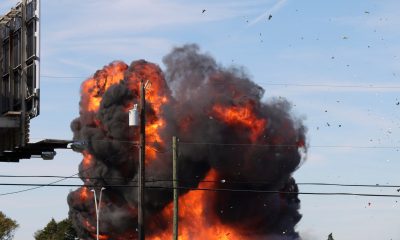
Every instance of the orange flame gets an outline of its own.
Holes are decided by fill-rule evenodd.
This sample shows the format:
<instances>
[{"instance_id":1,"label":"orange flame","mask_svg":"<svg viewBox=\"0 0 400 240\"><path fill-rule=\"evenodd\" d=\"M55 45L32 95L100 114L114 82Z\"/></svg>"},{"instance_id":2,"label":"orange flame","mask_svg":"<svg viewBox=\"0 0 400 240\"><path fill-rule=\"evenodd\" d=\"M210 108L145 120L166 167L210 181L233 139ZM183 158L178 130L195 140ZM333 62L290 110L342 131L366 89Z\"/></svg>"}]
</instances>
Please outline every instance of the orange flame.
<instances>
[{"instance_id":1,"label":"orange flame","mask_svg":"<svg viewBox=\"0 0 400 240\"><path fill-rule=\"evenodd\" d=\"M87 200L89 196L89 192L87 191L89 191L86 187L82 187L80 190L80 199L81 201L85 201Z\"/></svg>"},{"instance_id":2,"label":"orange flame","mask_svg":"<svg viewBox=\"0 0 400 240\"><path fill-rule=\"evenodd\" d=\"M93 157L86 151L83 151L83 155L84 157L82 161L83 167L85 167L85 169L89 167L91 165Z\"/></svg>"},{"instance_id":3,"label":"orange flame","mask_svg":"<svg viewBox=\"0 0 400 240\"><path fill-rule=\"evenodd\" d=\"M163 77L156 65L143 62L135 66L137 69L125 78L126 71L128 67L124 62L114 62L113 63L96 72L94 76L83 83L81 89L82 94L81 111L97 113L99 109L104 94L108 88L124 79L124 78L132 92L138 94L142 80L149 82L145 95L147 105L151 107L151 112L155 112L151 116L147 116L146 123L146 138L149 145L154 145L156 143L162 146L163 141L159 134L160 130L164 128L166 124L165 120L161 117L162 107L164 105L170 101L170 93ZM151 146L147 146L146 147L146 165L151 160L155 159L157 154ZM85 154L83 163L85 167L92 161L90 156L86 157ZM101 122L97 119L93 119L93 124L100 126ZM127 111L132 108L133 102L131 104L127 104L125 111Z\"/></svg>"},{"instance_id":4,"label":"orange flame","mask_svg":"<svg viewBox=\"0 0 400 240\"><path fill-rule=\"evenodd\" d=\"M205 239L210 240L242 240L246 238L236 231L233 227L222 224L215 216L212 216L213 212L210 208L212 207L212 199L214 199L214 192L206 191L197 191L193 190L179 198L179 229L178 240L201 240ZM162 233L159 233L155 236L148 237L151 240L157 240L172 239L172 230L170 229ZM172 220L173 208L173 204L171 203L165 207L162 213L163 218ZM205 178L206 181L215 181L217 178L217 173L215 170L211 170ZM201 182L198 188L212 188L208 182Z\"/></svg>"},{"instance_id":5,"label":"orange flame","mask_svg":"<svg viewBox=\"0 0 400 240\"><path fill-rule=\"evenodd\" d=\"M124 73L127 68L127 64L120 62L115 62L110 65L105 67L101 70L96 73L92 78L90 78L83 83L81 88L82 96L81 110L94 112L98 111L101 101L103 93L111 86L120 82L124 77Z\"/></svg>"},{"instance_id":6,"label":"orange flame","mask_svg":"<svg viewBox=\"0 0 400 240\"><path fill-rule=\"evenodd\" d=\"M107 235L101 234L99 234L99 240L107 240L111 238ZM94 239L96 239L96 234L93 233L91 234Z\"/></svg>"},{"instance_id":7,"label":"orange flame","mask_svg":"<svg viewBox=\"0 0 400 240\"><path fill-rule=\"evenodd\" d=\"M146 140L150 146L156 143L162 146L163 142L159 133L166 125L166 121L162 117L162 106L170 101L170 93L162 74L156 65L144 62L141 62L133 67L137 68L128 77L130 91L139 93L140 86L147 83L147 87L145 90L145 98L147 105L151 106L151 109L154 113L150 116L147 115L146 124ZM150 161L156 159L156 153L152 147L148 146L146 148L146 165Z\"/></svg>"},{"instance_id":8,"label":"orange flame","mask_svg":"<svg viewBox=\"0 0 400 240\"><path fill-rule=\"evenodd\" d=\"M254 114L252 105L242 106L228 106L216 105L212 108L213 114L214 112L216 118L223 121L229 125L239 125L244 127L250 130L250 140L254 143L257 139L263 132L266 126L267 121L264 119L260 119Z\"/></svg>"}]
</instances>

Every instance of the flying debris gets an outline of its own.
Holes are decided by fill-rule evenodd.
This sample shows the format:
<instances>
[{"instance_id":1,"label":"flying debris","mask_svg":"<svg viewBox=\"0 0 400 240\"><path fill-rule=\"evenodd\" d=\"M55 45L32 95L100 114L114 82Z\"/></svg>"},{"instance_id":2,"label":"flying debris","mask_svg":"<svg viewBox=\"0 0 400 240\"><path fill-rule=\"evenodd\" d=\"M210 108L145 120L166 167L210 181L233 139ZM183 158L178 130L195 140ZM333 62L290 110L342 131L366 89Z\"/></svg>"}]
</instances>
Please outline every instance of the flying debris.
<instances>
[{"instance_id":1,"label":"flying debris","mask_svg":"<svg viewBox=\"0 0 400 240\"><path fill-rule=\"evenodd\" d=\"M370 12L368 11L363 12L366 14L370 14Z\"/></svg>"},{"instance_id":2,"label":"flying debris","mask_svg":"<svg viewBox=\"0 0 400 240\"><path fill-rule=\"evenodd\" d=\"M206 9L204 9L203 8L202 13L205 13L206 11Z\"/></svg>"},{"instance_id":3,"label":"flying debris","mask_svg":"<svg viewBox=\"0 0 400 240\"><path fill-rule=\"evenodd\" d=\"M272 15L271 14L268 16L268 20L271 20L272 19Z\"/></svg>"},{"instance_id":4,"label":"flying debris","mask_svg":"<svg viewBox=\"0 0 400 240\"><path fill-rule=\"evenodd\" d=\"M328 239L326 240L334 240L333 235L331 232L328 236Z\"/></svg>"}]
</instances>

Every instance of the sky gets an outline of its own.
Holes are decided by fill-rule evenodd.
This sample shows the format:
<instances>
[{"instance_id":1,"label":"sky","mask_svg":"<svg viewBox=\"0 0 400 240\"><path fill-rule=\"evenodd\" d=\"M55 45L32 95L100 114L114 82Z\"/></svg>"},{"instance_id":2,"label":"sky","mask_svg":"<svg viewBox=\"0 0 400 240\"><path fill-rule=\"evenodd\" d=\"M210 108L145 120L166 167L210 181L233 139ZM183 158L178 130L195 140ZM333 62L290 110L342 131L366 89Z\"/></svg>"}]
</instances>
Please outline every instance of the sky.
<instances>
[{"instance_id":1,"label":"sky","mask_svg":"<svg viewBox=\"0 0 400 240\"><path fill-rule=\"evenodd\" d=\"M72 139L69 123L78 116L79 92L81 82L112 61L122 60L128 63L134 60L143 59L156 63L163 69L162 58L174 47L189 43L197 43L203 52L210 54L223 66L242 66L255 82L266 90L264 102L274 97L284 97L293 103L293 115L303 120L308 129L307 136L309 147L304 163L294 174L297 182L326 182L352 184L386 184L399 185L400 115L400 45L399 37L400 17L398 13L400 2L396 0L344 0L328 1L306 0L214 0L194 1L172 0L41 0L41 114L31 121L31 141L35 142L45 138ZM385 239L400 240L400 203L398 198L300 195L303 218L296 228L305 240L327 239L329 232L337 239ZM0 210L20 224L15 240L32 240L34 232L44 227L52 217L60 221L68 216L67 195L71 189L48 187L13 195L0 196ZM71 175L77 173L81 155L62 149L52 162L39 159L23 160L19 163L0 163L0 175ZM395 188L313 187L301 185L300 191L398 194ZM0 13L5 13L18 2L14 0L1 0ZM25 179L19 181L48 183L49 179ZM0 194L15 190L15 188L0 187ZM1 178L2 182L18 180ZM80 181L67 181L72 184Z\"/></svg>"}]
</instances>

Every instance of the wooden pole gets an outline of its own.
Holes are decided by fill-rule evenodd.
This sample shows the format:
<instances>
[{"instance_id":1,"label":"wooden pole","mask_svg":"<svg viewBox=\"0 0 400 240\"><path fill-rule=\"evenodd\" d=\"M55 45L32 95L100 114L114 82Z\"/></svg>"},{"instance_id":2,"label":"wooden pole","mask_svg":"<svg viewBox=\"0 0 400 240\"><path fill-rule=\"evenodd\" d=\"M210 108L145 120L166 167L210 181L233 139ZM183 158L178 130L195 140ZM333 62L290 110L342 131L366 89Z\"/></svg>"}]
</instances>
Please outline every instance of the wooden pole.
<instances>
[{"instance_id":1,"label":"wooden pole","mask_svg":"<svg viewBox=\"0 0 400 240\"><path fill-rule=\"evenodd\" d=\"M177 174L178 170L177 161L177 140L176 136L173 136L173 240L178 240L178 208L179 210L178 201L178 181Z\"/></svg>"},{"instance_id":2,"label":"wooden pole","mask_svg":"<svg viewBox=\"0 0 400 240\"><path fill-rule=\"evenodd\" d=\"M145 180L145 126L146 122L145 115L145 88L143 80L141 81L140 90L141 97L140 106L140 139L139 162L139 173L138 181L139 185L138 192L138 240L145 240L144 213L144 202Z\"/></svg>"}]
</instances>

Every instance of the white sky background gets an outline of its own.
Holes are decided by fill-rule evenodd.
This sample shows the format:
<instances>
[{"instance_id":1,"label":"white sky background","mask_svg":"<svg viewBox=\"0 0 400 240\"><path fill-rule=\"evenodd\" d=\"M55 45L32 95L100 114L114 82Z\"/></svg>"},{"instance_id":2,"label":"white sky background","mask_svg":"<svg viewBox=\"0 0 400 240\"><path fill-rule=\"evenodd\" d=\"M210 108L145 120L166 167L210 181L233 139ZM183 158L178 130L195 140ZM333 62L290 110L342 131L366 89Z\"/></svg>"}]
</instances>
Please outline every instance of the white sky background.
<instances>
[{"instance_id":1,"label":"white sky background","mask_svg":"<svg viewBox=\"0 0 400 240\"><path fill-rule=\"evenodd\" d=\"M188 43L198 43L202 50L209 53L225 66L235 65L244 67L253 80L266 90L265 99L282 96L293 102L293 113L304 120L308 128L308 141L311 146L308 153L308 159L295 174L297 182L330 182L364 184L399 184L399 148L371 148L367 149L351 148L326 148L313 146L400 146L400 106L395 105L400 99L400 32L399 2L395 0L314 1L310 0L248 0L193 1L173 0L114 0L42 0L42 44L41 115L32 121L31 130L32 141L47 138L71 139L72 135L68 125L78 114L79 91L80 83L98 69L114 60L130 61L142 58L162 65L162 59L173 47ZM333 231L335 239L386 239L399 240L400 205L392 198L333 197L319 196L301 196L303 218L297 228L306 240L324 240ZM33 239L32 234L42 227L53 217L59 220L67 217L68 209L66 199L69 189L46 188L0 198L0 209L19 222L21 226L16 235L17 240ZM24 160L17 164L1 164L0 174L71 175L77 172L81 156L67 151L60 151L54 161ZM398 194L396 189L336 188L301 186L300 191L349 191L353 192ZM7 12L17 1L3 0L0 4L0 13ZM82 78L52 78L48 76L77 76ZM0 193L15 189L0 187ZM362 87L333 87L338 85ZM370 85L385 88L369 88ZM320 86L299 86L316 84Z\"/></svg>"}]
</instances>

